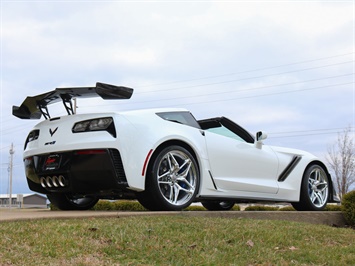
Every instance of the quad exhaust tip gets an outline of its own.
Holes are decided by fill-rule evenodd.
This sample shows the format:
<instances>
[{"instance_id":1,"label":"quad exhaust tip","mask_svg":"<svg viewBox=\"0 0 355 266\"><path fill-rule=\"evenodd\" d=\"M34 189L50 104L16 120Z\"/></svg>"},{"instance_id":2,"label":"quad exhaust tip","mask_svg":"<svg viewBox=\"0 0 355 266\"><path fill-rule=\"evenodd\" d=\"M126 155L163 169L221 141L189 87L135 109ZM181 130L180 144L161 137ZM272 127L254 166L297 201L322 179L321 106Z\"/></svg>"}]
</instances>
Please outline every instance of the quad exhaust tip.
<instances>
[{"instance_id":1,"label":"quad exhaust tip","mask_svg":"<svg viewBox=\"0 0 355 266\"><path fill-rule=\"evenodd\" d=\"M64 176L60 175L61 176L53 176L41 177L40 179L40 183L43 188L56 188L65 187L67 183L67 182Z\"/></svg>"}]
</instances>

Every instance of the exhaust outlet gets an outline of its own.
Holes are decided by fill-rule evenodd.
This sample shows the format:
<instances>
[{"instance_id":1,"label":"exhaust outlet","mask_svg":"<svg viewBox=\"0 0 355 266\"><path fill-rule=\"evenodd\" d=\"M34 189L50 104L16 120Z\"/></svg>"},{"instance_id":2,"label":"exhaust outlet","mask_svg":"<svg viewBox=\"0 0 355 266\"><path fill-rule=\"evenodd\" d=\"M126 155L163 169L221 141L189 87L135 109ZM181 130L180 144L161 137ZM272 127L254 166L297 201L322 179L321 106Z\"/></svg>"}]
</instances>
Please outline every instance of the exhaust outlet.
<instances>
[{"instance_id":1,"label":"exhaust outlet","mask_svg":"<svg viewBox=\"0 0 355 266\"><path fill-rule=\"evenodd\" d=\"M41 177L40 182L41 186L44 188L46 188L46 182L45 177Z\"/></svg>"},{"instance_id":2,"label":"exhaust outlet","mask_svg":"<svg viewBox=\"0 0 355 266\"><path fill-rule=\"evenodd\" d=\"M58 178L58 182L61 187L65 187L66 185L66 178L65 180L64 176L60 175Z\"/></svg>"},{"instance_id":3,"label":"exhaust outlet","mask_svg":"<svg viewBox=\"0 0 355 266\"><path fill-rule=\"evenodd\" d=\"M58 184L59 180L57 176L53 176L52 181L52 182L54 186L55 187L59 187L59 182Z\"/></svg>"},{"instance_id":4,"label":"exhaust outlet","mask_svg":"<svg viewBox=\"0 0 355 266\"><path fill-rule=\"evenodd\" d=\"M51 187L57 188L62 187L66 187L67 183L67 182L64 176L62 175L58 176L56 176L50 177L52 176L42 177L40 179L40 185L44 188L53 188Z\"/></svg>"},{"instance_id":5,"label":"exhaust outlet","mask_svg":"<svg viewBox=\"0 0 355 266\"><path fill-rule=\"evenodd\" d=\"M53 185L52 181L52 177L48 176L46 178L46 183L47 187L51 188Z\"/></svg>"}]
</instances>

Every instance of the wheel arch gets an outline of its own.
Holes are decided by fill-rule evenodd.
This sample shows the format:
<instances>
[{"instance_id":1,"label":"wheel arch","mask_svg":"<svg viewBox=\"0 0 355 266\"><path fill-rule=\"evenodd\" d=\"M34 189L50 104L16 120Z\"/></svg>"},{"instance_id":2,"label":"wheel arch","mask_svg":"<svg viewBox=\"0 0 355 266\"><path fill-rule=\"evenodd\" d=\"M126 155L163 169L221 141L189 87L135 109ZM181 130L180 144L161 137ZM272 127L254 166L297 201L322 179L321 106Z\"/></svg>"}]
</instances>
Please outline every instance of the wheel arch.
<instances>
[{"instance_id":1,"label":"wheel arch","mask_svg":"<svg viewBox=\"0 0 355 266\"><path fill-rule=\"evenodd\" d=\"M155 159L161 151L167 147L175 145L180 146L184 148L191 153L191 154L194 158L197 164L200 178L201 176L201 169L199 157L198 158L197 154L190 144L189 144L184 141L177 139L173 139L164 142L159 145L153 152L148 162L145 174L145 187L146 187L148 182L147 177L148 174L151 170Z\"/></svg>"}]
</instances>

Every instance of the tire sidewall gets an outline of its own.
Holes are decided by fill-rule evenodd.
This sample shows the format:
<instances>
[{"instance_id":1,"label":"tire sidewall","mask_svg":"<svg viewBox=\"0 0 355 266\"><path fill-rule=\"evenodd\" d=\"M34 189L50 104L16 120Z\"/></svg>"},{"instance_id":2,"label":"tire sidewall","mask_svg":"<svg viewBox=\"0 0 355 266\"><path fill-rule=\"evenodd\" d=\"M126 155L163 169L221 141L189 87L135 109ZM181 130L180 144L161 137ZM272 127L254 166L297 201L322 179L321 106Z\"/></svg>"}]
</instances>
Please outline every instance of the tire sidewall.
<instances>
[{"instance_id":1,"label":"tire sidewall","mask_svg":"<svg viewBox=\"0 0 355 266\"><path fill-rule=\"evenodd\" d=\"M172 145L174 146L169 146L163 149L153 158L151 166L149 168L147 177L148 181L147 192L148 190L150 195L154 200L156 205L160 205L155 209L164 210L168 210L179 211L189 206L194 200L199 190L200 184L200 174L198 165L194 157L189 151L182 147L177 145ZM195 186L195 190L193 194L189 200L185 203L181 205L170 204L162 194L159 187L157 176L159 170L159 166L161 161L165 155L172 151L178 151L184 153L188 156L195 168L196 174Z\"/></svg>"},{"instance_id":2,"label":"tire sidewall","mask_svg":"<svg viewBox=\"0 0 355 266\"><path fill-rule=\"evenodd\" d=\"M301 209L312 211L319 211L323 210L326 206L330 196L330 183L328 174L322 166L315 164L313 164L306 169L304 174L303 176L301 189L300 202L303 208ZM309 189L308 184L311 172L316 169L320 169L323 172L325 177L326 177L328 185L328 193L326 201L324 205L320 207L315 206L312 202L310 198L308 189Z\"/></svg>"}]
</instances>

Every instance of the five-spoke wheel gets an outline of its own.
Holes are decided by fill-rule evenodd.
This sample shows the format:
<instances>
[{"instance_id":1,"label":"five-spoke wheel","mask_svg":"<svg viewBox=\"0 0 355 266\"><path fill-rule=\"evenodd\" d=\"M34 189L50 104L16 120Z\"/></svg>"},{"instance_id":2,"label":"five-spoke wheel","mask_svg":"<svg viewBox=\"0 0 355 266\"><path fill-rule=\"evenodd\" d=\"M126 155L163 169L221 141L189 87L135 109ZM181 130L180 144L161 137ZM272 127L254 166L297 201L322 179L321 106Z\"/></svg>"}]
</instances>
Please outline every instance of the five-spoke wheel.
<instances>
[{"instance_id":1,"label":"five-spoke wheel","mask_svg":"<svg viewBox=\"0 0 355 266\"><path fill-rule=\"evenodd\" d=\"M198 166L195 159L188 150L180 146L169 146L157 153L152 160L147 173L146 183L146 187L145 191L137 194L137 198L142 205L151 210L180 210L190 205L198 192L200 179Z\"/></svg>"},{"instance_id":2,"label":"five-spoke wheel","mask_svg":"<svg viewBox=\"0 0 355 266\"><path fill-rule=\"evenodd\" d=\"M305 172L303 178L301 188L300 201L296 203L292 203L293 207L297 210L304 211L308 211L306 210L313 211L320 210L324 209L328 201L329 197L329 179L327 174L324 169L319 165L315 164L308 167Z\"/></svg>"}]
</instances>

